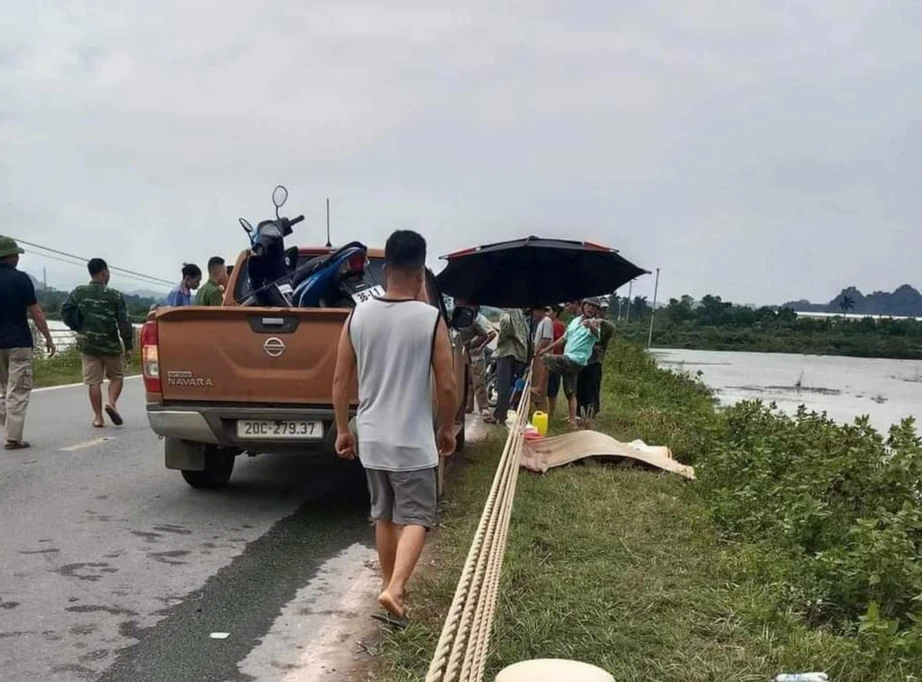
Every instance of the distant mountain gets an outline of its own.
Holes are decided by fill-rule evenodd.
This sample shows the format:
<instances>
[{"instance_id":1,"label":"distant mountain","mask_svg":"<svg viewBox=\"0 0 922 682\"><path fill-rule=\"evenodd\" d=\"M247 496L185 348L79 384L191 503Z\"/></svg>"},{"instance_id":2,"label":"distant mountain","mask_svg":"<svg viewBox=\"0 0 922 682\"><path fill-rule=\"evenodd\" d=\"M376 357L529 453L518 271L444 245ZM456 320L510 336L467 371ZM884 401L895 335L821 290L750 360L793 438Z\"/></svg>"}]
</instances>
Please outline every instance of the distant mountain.
<instances>
[{"instance_id":1,"label":"distant mountain","mask_svg":"<svg viewBox=\"0 0 922 682\"><path fill-rule=\"evenodd\" d=\"M788 307L801 312L814 312L837 313L847 312L853 314L907 316L918 317L922 316L922 293L906 283L890 293L879 291L866 295L854 286L844 289L827 304L815 304L805 300L786 302L783 307Z\"/></svg>"},{"instance_id":2,"label":"distant mountain","mask_svg":"<svg viewBox=\"0 0 922 682\"><path fill-rule=\"evenodd\" d=\"M163 291L159 291L144 289L122 289L123 294L137 296L141 298L151 298L157 300L165 299L167 294Z\"/></svg>"}]
</instances>

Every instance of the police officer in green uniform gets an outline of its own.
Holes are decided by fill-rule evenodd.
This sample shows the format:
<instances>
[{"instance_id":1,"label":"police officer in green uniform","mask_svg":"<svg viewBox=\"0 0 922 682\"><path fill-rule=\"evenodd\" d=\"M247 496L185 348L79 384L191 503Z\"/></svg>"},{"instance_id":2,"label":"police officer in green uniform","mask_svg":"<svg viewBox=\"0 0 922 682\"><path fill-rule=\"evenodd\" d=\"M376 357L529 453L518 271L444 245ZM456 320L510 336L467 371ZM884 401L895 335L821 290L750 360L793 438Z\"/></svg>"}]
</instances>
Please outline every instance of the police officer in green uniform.
<instances>
[{"instance_id":1,"label":"police officer in green uniform","mask_svg":"<svg viewBox=\"0 0 922 682\"><path fill-rule=\"evenodd\" d=\"M199 288L195 300L195 305L200 306L219 306L223 304L224 296L224 291L227 285L228 279L228 273L225 260L218 256L214 256L208 262L208 271L209 277L208 281Z\"/></svg>"},{"instance_id":2,"label":"police officer in green uniform","mask_svg":"<svg viewBox=\"0 0 922 682\"><path fill-rule=\"evenodd\" d=\"M117 403L123 387L124 370L123 361L129 363L133 346L133 328L129 319L126 303L121 293L109 287L110 273L105 261L97 257L88 262L88 270L91 277L90 283L76 288L62 306L62 318L69 327L78 333L77 346L81 353L84 383L88 386L90 402L94 413L93 426L100 428L104 426L101 385L105 379L109 379L108 396L105 412L116 426L120 426L124 422L117 409Z\"/></svg>"}]
</instances>

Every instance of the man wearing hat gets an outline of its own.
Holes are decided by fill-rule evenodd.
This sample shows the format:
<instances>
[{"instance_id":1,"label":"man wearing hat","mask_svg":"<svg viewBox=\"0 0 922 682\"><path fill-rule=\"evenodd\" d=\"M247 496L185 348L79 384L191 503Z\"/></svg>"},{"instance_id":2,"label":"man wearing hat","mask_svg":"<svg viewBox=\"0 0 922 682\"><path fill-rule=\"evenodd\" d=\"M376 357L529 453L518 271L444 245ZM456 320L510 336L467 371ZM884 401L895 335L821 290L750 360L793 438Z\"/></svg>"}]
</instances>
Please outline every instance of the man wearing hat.
<instances>
[{"instance_id":1,"label":"man wearing hat","mask_svg":"<svg viewBox=\"0 0 922 682\"><path fill-rule=\"evenodd\" d=\"M577 385L577 407L578 413L582 418L584 428L593 428L595 419L601 410L601 391L603 372L603 361L615 329L614 325L608 318L608 308L605 298L601 298L597 314L591 316L599 321L599 338L586 365L579 374Z\"/></svg>"},{"instance_id":2,"label":"man wearing hat","mask_svg":"<svg viewBox=\"0 0 922 682\"><path fill-rule=\"evenodd\" d=\"M577 383L580 371L587 365L594 349L600 338L600 321L597 317L601 302L596 298L588 298L583 301L582 314L570 322L563 337L543 350L540 354L544 359L546 368L561 375L565 394L568 402L570 427L575 429L577 425ZM565 347L562 355L552 355L552 352L561 346Z\"/></svg>"},{"instance_id":3,"label":"man wearing hat","mask_svg":"<svg viewBox=\"0 0 922 682\"><path fill-rule=\"evenodd\" d=\"M34 343L27 316L31 315L36 327L44 336L49 357L55 353L55 347L43 311L37 301L34 286L29 276L16 269L23 251L14 240L0 235L0 424L6 427L5 450L16 450L31 447L22 438L26 413L33 382L32 355Z\"/></svg>"}]
</instances>

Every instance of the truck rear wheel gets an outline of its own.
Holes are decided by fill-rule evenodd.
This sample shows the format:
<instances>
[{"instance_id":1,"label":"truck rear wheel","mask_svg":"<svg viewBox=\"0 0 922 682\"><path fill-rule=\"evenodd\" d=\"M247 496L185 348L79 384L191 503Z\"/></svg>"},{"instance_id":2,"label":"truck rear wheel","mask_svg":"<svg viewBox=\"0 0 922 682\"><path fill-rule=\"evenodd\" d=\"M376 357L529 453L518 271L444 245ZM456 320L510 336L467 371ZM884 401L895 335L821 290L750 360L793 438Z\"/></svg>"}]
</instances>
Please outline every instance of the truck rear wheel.
<instances>
[{"instance_id":1,"label":"truck rear wheel","mask_svg":"<svg viewBox=\"0 0 922 682\"><path fill-rule=\"evenodd\" d=\"M195 489L215 489L225 486L229 481L233 471L235 460L234 453L212 446L204 446L205 454L205 470L182 470L181 473L185 481Z\"/></svg>"}]
</instances>

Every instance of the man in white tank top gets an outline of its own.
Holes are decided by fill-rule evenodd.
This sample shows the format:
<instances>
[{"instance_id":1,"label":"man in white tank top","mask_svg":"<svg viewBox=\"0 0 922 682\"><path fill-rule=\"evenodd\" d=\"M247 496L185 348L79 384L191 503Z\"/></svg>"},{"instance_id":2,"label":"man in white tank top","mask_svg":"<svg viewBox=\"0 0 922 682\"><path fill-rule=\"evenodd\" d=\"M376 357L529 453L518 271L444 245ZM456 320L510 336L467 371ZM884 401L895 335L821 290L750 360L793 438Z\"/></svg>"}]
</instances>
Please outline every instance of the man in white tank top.
<instances>
[{"instance_id":1,"label":"man in white tank top","mask_svg":"<svg viewBox=\"0 0 922 682\"><path fill-rule=\"evenodd\" d=\"M449 331L438 309L424 301L426 241L415 232L399 231L392 234L385 247L386 294L382 298L359 304L350 316L341 335L334 378L333 397L337 426L336 453L346 459L359 458L366 471L371 498L372 516L376 524L376 543L383 576L383 589L378 601L391 614L401 620L405 615L403 592L423 548L427 531L436 523L437 470L439 453L447 457L455 450L454 419L457 400ZM349 429L349 403L357 376L359 401L356 417L357 438ZM434 373L437 392L438 428L435 432L431 378Z\"/></svg>"}]
</instances>

